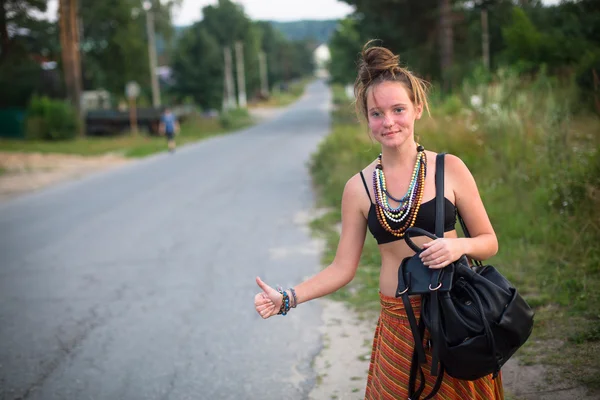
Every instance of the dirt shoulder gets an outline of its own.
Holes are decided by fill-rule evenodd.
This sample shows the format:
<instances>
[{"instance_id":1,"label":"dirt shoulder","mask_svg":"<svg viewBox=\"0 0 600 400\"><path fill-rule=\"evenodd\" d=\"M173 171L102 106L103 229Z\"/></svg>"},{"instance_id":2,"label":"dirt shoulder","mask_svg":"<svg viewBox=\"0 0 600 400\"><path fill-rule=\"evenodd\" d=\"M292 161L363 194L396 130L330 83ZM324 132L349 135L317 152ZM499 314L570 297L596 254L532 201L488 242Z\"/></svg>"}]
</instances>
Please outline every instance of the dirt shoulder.
<instances>
[{"instance_id":1,"label":"dirt shoulder","mask_svg":"<svg viewBox=\"0 0 600 400\"><path fill-rule=\"evenodd\" d=\"M123 165L133 161L122 156L110 154L99 156L86 156L55 154L25 153L11 152L0 152L0 201L4 201L23 194L28 193L62 182L79 178L92 173Z\"/></svg>"}]
</instances>

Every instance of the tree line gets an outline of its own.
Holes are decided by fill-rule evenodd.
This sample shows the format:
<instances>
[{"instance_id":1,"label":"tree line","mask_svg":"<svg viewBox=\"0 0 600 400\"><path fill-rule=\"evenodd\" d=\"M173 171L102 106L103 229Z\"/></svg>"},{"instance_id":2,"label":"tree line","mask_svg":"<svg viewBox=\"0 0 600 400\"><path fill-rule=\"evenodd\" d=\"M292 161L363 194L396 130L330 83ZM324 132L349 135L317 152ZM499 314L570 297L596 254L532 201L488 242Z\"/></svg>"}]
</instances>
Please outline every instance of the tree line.
<instances>
[{"instance_id":1,"label":"tree line","mask_svg":"<svg viewBox=\"0 0 600 400\"><path fill-rule=\"evenodd\" d=\"M66 88L70 84L64 73L68 68L69 58L64 58L65 44L64 19L69 17L69 6L77 10L78 63L82 90L105 89L116 99L123 99L126 82L137 81L142 88L141 101L149 103L151 88L144 0L60 0L59 19L54 22L39 18L40 14L47 11L47 0L3 0L0 7L0 85L3 89L0 94L0 107L26 107L34 93L57 98L69 97ZM181 0L151 0L157 36L163 45L158 64L170 66L172 77L161 81L163 103L193 102L201 107L219 109L222 103L223 85L224 47L232 47L237 40L243 43L246 80L246 91L250 97L258 93L260 84L259 52L266 52L268 80L270 87L312 73L312 51L315 44L307 40L289 41L267 21L251 21L241 6L230 0L219 0L217 4L202 8L203 19L188 27L175 29L170 15Z\"/></svg>"},{"instance_id":2,"label":"tree line","mask_svg":"<svg viewBox=\"0 0 600 400\"><path fill-rule=\"evenodd\" d=\"M446 94L466 79L505 67L517 69L522 74L535 74L543 68L552 75L562 78L574 77L585 94L598 97L600 87L597 76L600 72L600 2L595 0L564 1L555 5L545 5L539 0L423 0L416 2L404 0L342 0L355 7L356 11L340 23L330 42L332 58L330 70L334 81L346 84L355 79L357 56L366 40L375 38L401 56L402 61L424 78L437 84Z\"/></svg>"}]
</instances>

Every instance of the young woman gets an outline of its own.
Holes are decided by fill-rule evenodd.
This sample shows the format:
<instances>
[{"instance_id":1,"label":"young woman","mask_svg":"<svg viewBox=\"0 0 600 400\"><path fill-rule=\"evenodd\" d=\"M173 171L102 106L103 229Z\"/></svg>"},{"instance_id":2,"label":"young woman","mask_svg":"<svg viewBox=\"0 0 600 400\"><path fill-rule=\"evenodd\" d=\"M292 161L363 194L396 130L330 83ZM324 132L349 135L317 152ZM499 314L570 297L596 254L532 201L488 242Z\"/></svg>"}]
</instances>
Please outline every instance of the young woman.
<instances>
[{"instance_id":1,"label":"young woman","mask_svg":"<svg viewBox=\"0 0 600 400\"><path fill-rule=\"evenodd\" d=\"M403 239L405 230L413 225L434 233L435 215L435 153L425 149L415 142L414 125L428 107L426 95L426 83L398 64L400 58L384 47L370 47L368 42L364 47L355 86L356 106L357 114L366 120L371 135L381 146L380 156L347 181L342 198L342 231L335 258L332 264L304 282L288 290L274 289L257 277L256 282L263 291L255 296L255 309L264 319L287 311L290 307L331 293L346 285L354 278L368 228L378 243L382 261L379 287L382 311L376 327L365 399L408 399L408 383L414 342L402 300L394 297L398 282L398 268L404 258L414 255ZM473 259L482 260L493 256L497 251L497 240L472 175L463 162L456 156L446 155L444 203L445 210L444 237L432 241L423 237L414 238L415 243L426 249L420 254L424 264L432 268L442 268L465 254ZM487 376L476 381L464 381L451 378L446 373L435 399L503 399L501 377ZM457 209L463 218L471 235L471 238L458 238L455 229ZM430 367L423 366L426 384L424 395L432 390L436 377L429 374ZM417 317L421 299L415 295L411 301ZM431 364L431 354L428 348L427 361Z\"/></svg>"}]
</instances>

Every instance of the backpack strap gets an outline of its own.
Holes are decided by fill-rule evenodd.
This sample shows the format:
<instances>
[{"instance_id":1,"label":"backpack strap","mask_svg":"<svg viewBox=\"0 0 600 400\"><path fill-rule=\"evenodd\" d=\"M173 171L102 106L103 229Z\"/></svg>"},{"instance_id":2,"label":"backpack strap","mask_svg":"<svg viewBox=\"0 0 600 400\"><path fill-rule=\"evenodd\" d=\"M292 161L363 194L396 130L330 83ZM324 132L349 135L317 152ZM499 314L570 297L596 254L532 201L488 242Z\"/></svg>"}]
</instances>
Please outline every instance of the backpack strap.
<instances>
[{"instance_id":1,"label":"backpack strap","mask_svg":"<svg viewBox=\"0 0 600 400\"><path fill-rule=\"evenodd\" d=\"M432 324L430 328L430 335L433 343L432 350L432 355L431 376L438 376L432 390L423 400L432 399L440 389L444 374L444 370L443 366L439 361L438 345L437 347L434 339L439 337L439 307L438 292L433 289L430 293L422 296L430 296L427 302L430 308L430 313ZM436 167L435 180L436 194L435 235L439 238L444 237L444 223L445 213L444 202L445 198L444 193L444 161L445 153L439 153L436 157ZM424 379L424 375L419 360L418 348L423 343L415 343L415 348L413 354L409 379L409 400L419 400L425 388ZM436 287L441 278L442 268L431 275L431 287ZM421 315L419 323L420 333L422 338L424 333L423 307L426 302L422 298L421 309ZM421 383L416 391L415 385L417 370L421 378Z\"/></svg>"},{"instance_id":2,"label":"backpack strap","mask_svg":"<svg viewBox=\"0 0 600 400\"><path fill-rule=\"evenodd\" d=\"M444 193L445 193L444 182L444 167L445 153L439 153L436 157L436 171L435 176L436 198L435 202L436 206L435 229L435 234L438 238L442 238L444 235L444 225L445 213L444 202L445 198Z\"/></svg>"}]
</instances>

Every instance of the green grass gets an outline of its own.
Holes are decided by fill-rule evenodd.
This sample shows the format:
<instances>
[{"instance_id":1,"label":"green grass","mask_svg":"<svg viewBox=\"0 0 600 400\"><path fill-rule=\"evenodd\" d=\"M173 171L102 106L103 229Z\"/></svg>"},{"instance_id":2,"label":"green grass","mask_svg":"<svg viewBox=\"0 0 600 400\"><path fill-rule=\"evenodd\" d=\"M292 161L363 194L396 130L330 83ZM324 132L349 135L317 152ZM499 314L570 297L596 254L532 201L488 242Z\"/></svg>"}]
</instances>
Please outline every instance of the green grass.
<instances>
[{"instance_id":1,"label":"green grass","mask_svg":"<svg viewBox=\"0 0 600 400\"><path fill-rule=\"evenodd\" d=\"M542 363L553 366L567 377L600 390L600 207L600 120L597 115L579 114L575 95L569 87L558 87L542 77L529 85L510 75L506 75L494 86L465 86L462 91L447 99L434 99L431 118L423 118L416 126L420 142L427 148L459 155L474 175L483 200L499 239L500 251L490 262L513 282L536 310L535 328L532 337L518 353L524 363ZM380 146L371 142L364 126L358 125L351 106L340 87L334 87L333 130L311 158L310 168L318 194L319 205L332 210L311 223L313 231L327 240L322 262L326 265L333 259L339 238L336 227L340 221L339 206L344 185L348 179L377 156ZM331 296L355 306L357 310L370 310L379 308L378 285L380 260L376 242L368 235L356 278L348 285ZM477 108L468 107L470 97L476 94L483 98L483 107Z\"/></svg>"},{"instance_id":2,"label":"green grass","mask_svg":"<svg viewBox=\"0 0 600 400\"><path fill-rule=\"evenodd\" d=\"M72 154L88 156L99 155L110 153L120 154L127 157L144 157L151 154L167 150L166 139L161 136L151 136L141 133L135 134L127 133L123 135L108 137L89 137L63 141L37 141L6 139L0 139L0 151ZM230 114L217 118L208 119L197 116L192 116L181 125L181 132L176 138L177 145L182 145L247 127L253 124L247 110L232 110Z\"/></svg>"}]
</instances>

